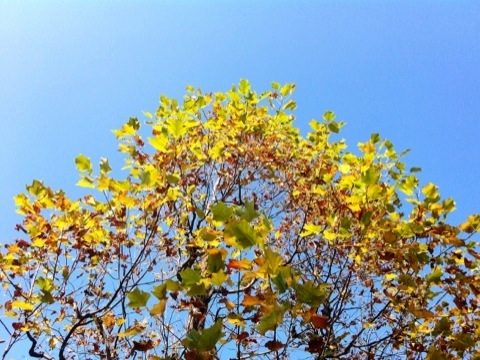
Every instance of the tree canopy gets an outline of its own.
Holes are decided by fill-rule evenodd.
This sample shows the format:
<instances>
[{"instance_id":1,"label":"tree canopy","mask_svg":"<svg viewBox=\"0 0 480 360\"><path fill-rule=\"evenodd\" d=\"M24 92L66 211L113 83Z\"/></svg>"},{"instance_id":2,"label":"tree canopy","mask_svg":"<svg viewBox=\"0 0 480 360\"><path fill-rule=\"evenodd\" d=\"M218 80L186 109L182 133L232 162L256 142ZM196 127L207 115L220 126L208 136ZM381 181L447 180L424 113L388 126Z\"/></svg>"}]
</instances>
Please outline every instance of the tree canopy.
<instances>
[{"instance_id":1,"label":"tree canopy","mask_svg":"<svg viewBox=\"0 0 480 360\"><path fill-rule=\"evenodd\" d=\"M343 125L330 110L324 113L322 121L311 120L309 133L304 137L293 124L296 105L292 97L295 85L272 83L272 90L259 94L251 89L249 82L244 80L226 92L206 93L189 86L182 102L162 95L156 113L144 113L145 119L130 118L115 134L125 158L124 170L112 169L107 159L102 158L96 171L89 157L80 154L75 160L86 195L77 201L35 179L14 201L24 221L16 227L20 237L3 246L0 255L0 281L8 299L2 307L6 318L1 319L4 341L3 359L17 343L25 342L25 350L31 357L50 359L263 359L267 358L364 359L480 359L480 246L473 236L480 228L480 215L472 215L458 226L448 224L447 217L455 208L454 199L442 199L435 184L420 185L416 168L407 169L391 142L375 134L351 151L338 135Z\"/></svg>"}]
</instances>

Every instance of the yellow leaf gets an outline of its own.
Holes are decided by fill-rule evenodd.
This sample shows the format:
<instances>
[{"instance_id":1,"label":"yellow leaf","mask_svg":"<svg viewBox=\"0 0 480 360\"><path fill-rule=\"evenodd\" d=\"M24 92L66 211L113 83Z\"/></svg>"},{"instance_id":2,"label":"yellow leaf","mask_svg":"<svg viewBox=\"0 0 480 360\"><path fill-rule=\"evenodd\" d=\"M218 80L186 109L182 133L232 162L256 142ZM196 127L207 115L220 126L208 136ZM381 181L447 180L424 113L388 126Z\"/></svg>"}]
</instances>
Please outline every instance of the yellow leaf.
<instances>
[{"instance_id":1,"label":"yellow leaf","mask_svg":"<svg viewBox=\"0 0 480 360\"><path fill-rule=\"evenodd\" d=\"M393 273L390 273L385 275L386 280L390 280L394 279L398 277L398 275Z\"/></svg>"},{"instance_id":2,"label":"yellow leaf","mask_svg":"<svg viewBox=\"0 0 480 360\"><path fill-rule=\"evenodd\" d=\"M158 135L153 138L148 138L149 143L158 151L161 152L165 152L168 143L168 139L165 135L161 134L162 135Z\"/></svg>"},{"instance_id":3,"label":"yellow leaf","mask_svg":"<svg viewBox=\"0 0 480 360\"><path fill-rule=\"evenodd\" d=\"M16 308L29 311L33 310L33 304L21 301L16 300L11 303L12 308Z\"/></svg>"},{"instance_id":4,"label":"yellow leaf","mask_svg":"<svg viewBox=\"0 0 480 360\"><path fill-rule=\"evenodd\" d=\"M144 327L137 323L137 324L129 328L123 332L118 333L117 336L120 337L124 337L137 335L141 333L145 330L145 327Z\"/></svg>"},{"instance_id":5,"label":"yellow leaf","mask_svg":"<svg viewBox=\"0 0 480 360\"><path fill-rule=\"evenodd\" d=\"M245 324L245 322L241 316L242 315L229 314L227 317L228 322L233 325L238 326L244 326Z\"/></svg>"},{"instance_id":6,"label":"yellow leaf","mask_svg":"<svg viewBox=\"0 0 480 360\"><path fill-rule=\"evenodd\" d=\"M150 315L163 315L164 311L165 313L166 303L166 299L162 299L159 303L155 304L151 310L150 311Z\"/></svg>"},{"instance_id":7,"label":"yellow leaf","mask_svg":"<svg viewBox=\"0 0 480 360\"><path fill-rule=\"evenodd\" d=\"M330 242L336 239L337 238L337 234L329 230L327 230L323 232L324 237Z\"/></svg>"},{"instance_id":8,"label":"yellow leaf","mask_svg":"<svg viewBox=\"0 0 480 360\"><path fill-rule=\"evenodd\" d=\"M82 177L82 179L78 181L76 185L81 187L94 188L96 188L95 187L94 183L92 179L88 177Z\"/></svg>"}]
</instances>

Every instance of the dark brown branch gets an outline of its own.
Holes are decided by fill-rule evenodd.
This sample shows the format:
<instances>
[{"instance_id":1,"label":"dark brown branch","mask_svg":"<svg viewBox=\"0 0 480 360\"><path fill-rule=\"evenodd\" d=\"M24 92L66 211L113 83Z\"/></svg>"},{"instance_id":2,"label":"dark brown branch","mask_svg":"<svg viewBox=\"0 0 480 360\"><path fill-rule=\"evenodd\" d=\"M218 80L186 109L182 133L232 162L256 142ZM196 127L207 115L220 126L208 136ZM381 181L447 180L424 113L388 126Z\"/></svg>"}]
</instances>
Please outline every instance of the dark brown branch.
<instances>
[{"instance_id":1,"label":"dark brown branch","mask_svg":"<svg viewBox=\"0 0 480 360\"><path fill-rule=\"evenodd\" d=\"M37 340L31 335L29 331L26 332L28 338L31 342L32 344L29 350L29 354L31 357L38 358L43 358L49 360L53 360L53 357L50 356L44 353L36 352L35 348L37 344Z\"/></svg>"}]
</instances>

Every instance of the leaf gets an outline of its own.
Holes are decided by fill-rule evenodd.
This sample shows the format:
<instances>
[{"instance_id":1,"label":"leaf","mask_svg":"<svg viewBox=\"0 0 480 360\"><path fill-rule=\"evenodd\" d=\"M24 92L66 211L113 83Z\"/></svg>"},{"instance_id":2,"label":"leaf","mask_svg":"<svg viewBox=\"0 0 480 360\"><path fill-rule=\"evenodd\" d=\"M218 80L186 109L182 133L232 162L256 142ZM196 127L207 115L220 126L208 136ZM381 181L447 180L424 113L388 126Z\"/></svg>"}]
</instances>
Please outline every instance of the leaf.
<instances>
[{"instance_id":1,"label":"leaf","mask_svg":"<svg viewBox=\"0 0 480 360\"><path fill-rule=\"evenodd\" d=\"M427 283L433 283L438 284L441 280L442 274L443 276L443 271L440 267L436 267L434 271L426 276Z\"/></svg>"},{"instance_id":2,"label":"leaf","mask_svg":"<svg viewBox=\"0 0 480 360\"><path fill-rule=\"evenodd\" d=\"M304 237L312 235L316 235L322 232L323 228L321 225L317 225L309 223L310 224L305 224L304 229L304 231L299 235L302 237Z\"/></svg>"},{"instance_id":3,"label":"leaf","mask_svg":"<svg viewBox=\"0 0 480 360\"><path fill-rule=\"evenodd\" d=\"M281 294L285 293L288 289L288 284L287 279L285 275L285 271L280 271L277 276L273 277L271 280L277 290L278 290L279 294ZM288 271L291 269L287 268L285 269Z\"/></svg>"},{"instance_id":4,"label":"leaf","mask_svg":"<svg viewBox=\"0 0 480 360\"><path fill-rule=\"evenodd\" d=\"M364 173L361 178L364 183L368 185L377 183L380 177L380 175L378 171L373 167L369 167Z\"/></svg>"},{"instance_id":5,"label":"leaf","mask_svg":"<svg viewBox=\"0 0 480 360\"><path fill-rule=\"evenodd\" d=\"M271 341L266 342L265 345L266 348L271 351L277 351L284 347L284 345L282 342L270 340Z\"/></svg>"},{"instance_id":6,"label":"leaf","mask_svg":"<svg viewBox=\"0 0 480 360\"><path fill-rule=\"evenodd\" d=\"M328 327L328 317L326 316L316 314L312 314L310 320L316 329L327 329Z\"/></svg>"},{"instance_id":7,"label":"leaf","mask_svg":"<svg viewBox=\"0 0 480 360\"><path fill-rule=\"evenodd\" d=\"M112 169L109 164L108 159L104 158L101 158L100 163L100 171L102 174L106 174L110 172Z\"/></svg>"},{"instance_id":8,"label":"leaf","mask_svg":"<svg viewBox=\"0 0 480 360\"><path fill-rule=\"evenodd\" d=\"M150 315L154 316L155 315L163 315L165 311L166 307L166 299L162 299L159 303L155 304L151 310L150 311Z\"/></svg>"},{"instance_id":9,"label":"leaf","mask_svg":"<svg viewBox=\"0 0 480 360\"><path fill-rule=\"evenodd\" d=\"M128 307L133 308L145 307L151 295L148 293L141 290L137 287L132 291L127 294L128 300L129 298L129 302L127 305Z\"/></svg>"},{"instance_id":10,"label":"leaf","mask_svg":"<svg viewBox=\"0 0 480 360\"><path fill-rule=\"evenodd\" d=\"M81 154L75 158L75 160L76 166L78 170L88 172L88 174L91 174L92 172L92 166L89 158L85 157L85 156Z\"/></svg>"},{"instance_id":11,"label":"leaf","mask_svg":"<svg viewBox=\"0 0 480 360\"><path fill-rule=\"evenodd\" d=\"M180 119L170 119L168 122L167 127L168 133L174 137L176 139L180 138L181 137L186 134L187 130L185 126L184 121Z\"/></svg>"},{"instance_id":12,"label":"leaf","mask_svg":"<svg viewBox=\"0 0 480 360\"><path fill-rule=\"evenodd\" d=\"M225 226L225 230L228 235L233 235L241 249L247 249L253 246L258 244L259 239L253 228L251 226L246 220L242 219L241 221L236 221Z\"/></svg>"},{"instance_id":13,"label":"leaf","mask_svg":"<svg viewBox=\"0 0 480 360\"><path fill-rule=\"evenodd\" d=\"M242 301L242 305L245 306L253 306L261 304L265 301L257 296L253 296L246 294L245 293L244 298Z\"/></svg>"},{"instance_id":14,"label":"leaf","mask_svg":"<svg viewBox=\"0 0 480 360\"><path fill-rule=\"evenodd\" d=\"M27 186L26 187L27 190L31 195L39 197L42 196L45 191L45 187L42 182L37 180L33 180L32 184Z\"/></svg>"},{"instance_id":15,"label":"leaf","mask_svg":"<svg viewBox=\"0 0 480 360\"><path fill-rule=\"evenodd\" d=\"M205 328L200 335L196 330L190 331L187 335L184 341L184 345L188 348L192 350L196 350L200 352L204 352L213 350L223 335L222 330L223 326L221 320L217 320L217 322L209 328Z\"/></svg>"},{"instance_id":16,"label":"leaf","mask_svg":"<svg viewBox=\"0 0 480 360\"><path fill-rule=\"evenodd\" d=\"M157 299L161 300L166 299L167 295L167 284L165 283L154 287L152 293Z\"/></svg>"},{"instance_id":17,"label":"leaf","mask_svg":"<svg viewBox=\"0 0 480 360\"><path fill-rule=\"evenodd\" d=\"M95 188L94 181L90 178L85 176L81 176L83 177L78 181L76 185L82 187L91 188Z\"/></svg>"},{"instance_id":18,"label":"leaf","mask_svg":"<svg viewBox=\"0 0 480 360\"><path fill-rule=\"evenodd\" d=\"M270 275L276 275L278 269L283 262L283 260L282 256L278 253L273 251L269 248L266 248L265 253L265 261L263 267L264 268L266 273Z\"/></svg>"},{"instance_id":19,"label":"leaf","mask_svg":"<svg viewBox=\"0 0 480 360\"><path fill-rule=\"evenodd\" d=\"M181 281L183 285L187 286L191 285L196 284L201 281L201 277L200 273L190 268L187 268L179 273L180 276L182 280Z\"/></svg>"},{"instance_id":20,"label":"leaf","mask_svg":"<svg viewBox=\"0 0 480 360\"><path fill-rule=\"evenodd\" d=\"M218 249L211 249L208 253L207 264L207 268L210 273L216 273L222 270L225 266L225 264L223 260L223 256L224 254Z\"/></svg>"},{"instance_id":21,"label":"leaf","mask_svg":"<svg viewBox=\"0 0 480 360\"><path fill-rule=\"evenodd\" d=\"M326 285L322 286L316 284L311 281L307 281L303 284L296 284L295 289L297 296L298 300L302 303L310 305L312 307L318 307L322 304L326 297Z\"/></svg>"},{"instance_id":22,"label":"leaf","mask_svg":"<svg viewBox=\"0 0 480 360\"><path fill-rule=\"evenodd\" d=\"M145 330L145 327L141 326L140 324L136 322L134 326L128 328L124 331L117 334L118 337L122 337L133 336L140 334Z\"/></svg>"},{"instance_id":23,"label":"leaf","mask_svg":"<svg viewBox=\"0 0 480 360\"><path fill-rule=\"evenodd\" d=\"M251 261L247 259L238 260L234 259L229 259L227 266L228 269L237 269L250 270L252 266Z\"/></svg>"},{"instance_id":24,"label":"leaf","mask_svg":"<svg viewBox=\"0 0 480 360\"><path fill-rule=\"evenodd\" d=\"M247 79L242 79L240 82L239 86L239 90L240 94L244 95L248 95L250 91L250 84Z\"/></svg>"},{"instance_id":25,"label":"leaf","mask_svg":"<svg viewBox=\"0 0 480 360\"><path fill-rule=\"evenodd\" d=\"M11 307L23 310L29 311L33 310L34 307L33 304L22 301L15 300L11 302Z\"/></svg>"},{"instance_id":26,"label":"leaf","mask_svg":"<svg viewBox=\"0 0 480 360\"><path fill-rule=\"evenodd\" d=\"M261 335L264 335L268 331L274 330L277 326L283 322L283 316L286 309L276 303L273 311L266 316L263 316L260 321L256 328Z\"/></svg>"},{"instance_id":27,"label":"leaf","mask_svg":"<svg viewBox=\"0 0 480 360\"><path fill-rule=\"evenodd\" d=\"M144 341L136 342L138 341L133 340L133 347L132 349L136 351L145 352L154 348L154 344L152 340Z\"/></svg>"},{"instance_id":28,"label":"leaf","mask_svg":"<svg viewBox=\"0 0 480 360\"><path fill-rule=\"evenodd\" d=\"M335 115L334 112L330 111L326 111L323 116L323 119L328 122L330 122L334 120L335 119Z\"/></svg>"},{"instance_id":29,"label":"leaf","mask_svg":"<svg viewBox=\"0 0 480 360\"><path fill-rule=\"evenodd\" d=\"M223 222L225 222L229 220L233 214L233 209L228 207L225 203L221 202L219 202L210 208L213 215L213 220Z\"/></svg>"},{"instance_id":30,"label":"leaf","mask_svg":"<svg viewBox=\"0 0 480 360\"><path fill-rule=\"evenodd\" d=\"M158 135L152 138L148 138L149 143L158 151L162 153L165 152L169 141L168 142L168 138L165 135L161 134Z\"/></svg>"}]
</instances>

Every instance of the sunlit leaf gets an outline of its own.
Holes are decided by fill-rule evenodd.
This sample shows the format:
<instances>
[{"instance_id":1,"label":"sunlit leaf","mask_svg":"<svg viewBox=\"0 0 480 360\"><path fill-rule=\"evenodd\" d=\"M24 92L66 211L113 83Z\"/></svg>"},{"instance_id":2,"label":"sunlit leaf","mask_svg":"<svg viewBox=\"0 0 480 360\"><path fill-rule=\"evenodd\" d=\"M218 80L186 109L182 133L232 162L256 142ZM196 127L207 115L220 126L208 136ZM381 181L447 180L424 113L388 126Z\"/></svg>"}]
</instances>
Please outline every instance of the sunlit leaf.
<instances>
[{"instance_id":1,"label":"sunlit leaf","mask_svg":"<svg viewBox=\"0 0 480 360\"><path fill-rule=\"evenodd\" d=\"M128 300L129 298L129 302L127 305L128 307L133 308L145 307L150 297L150 294L141 290L137 287L132 291L127 294Z\"/></svg>"}]
</instances>

